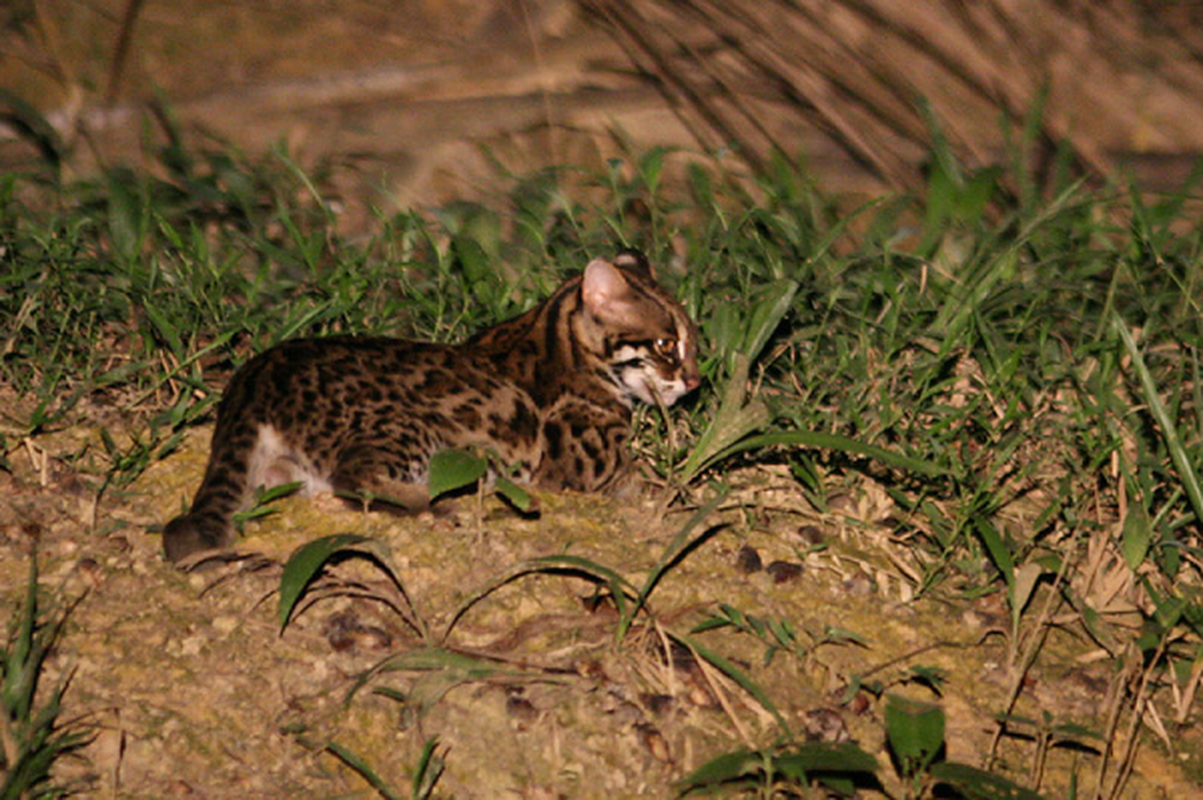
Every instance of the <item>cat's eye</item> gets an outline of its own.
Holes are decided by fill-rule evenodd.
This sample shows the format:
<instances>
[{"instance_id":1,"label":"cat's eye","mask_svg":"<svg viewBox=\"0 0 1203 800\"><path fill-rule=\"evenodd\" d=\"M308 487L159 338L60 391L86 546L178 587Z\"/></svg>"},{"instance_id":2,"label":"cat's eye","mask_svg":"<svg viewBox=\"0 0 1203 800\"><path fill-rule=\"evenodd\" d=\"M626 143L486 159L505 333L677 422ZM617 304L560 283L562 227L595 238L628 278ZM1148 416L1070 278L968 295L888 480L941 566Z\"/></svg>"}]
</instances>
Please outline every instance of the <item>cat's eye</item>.
<instances>
[{"instance_id":1,"label":"cat's eye","mask_svg":"<svg viewBox=\"0 0 1203 800\"><path fill-rule=\"evenodd\" d=\"M654 345L656 352L663 357L671 357L676 355L676 340L671 338L660 338L655 340Z\"/></svg>"}]
</instances>

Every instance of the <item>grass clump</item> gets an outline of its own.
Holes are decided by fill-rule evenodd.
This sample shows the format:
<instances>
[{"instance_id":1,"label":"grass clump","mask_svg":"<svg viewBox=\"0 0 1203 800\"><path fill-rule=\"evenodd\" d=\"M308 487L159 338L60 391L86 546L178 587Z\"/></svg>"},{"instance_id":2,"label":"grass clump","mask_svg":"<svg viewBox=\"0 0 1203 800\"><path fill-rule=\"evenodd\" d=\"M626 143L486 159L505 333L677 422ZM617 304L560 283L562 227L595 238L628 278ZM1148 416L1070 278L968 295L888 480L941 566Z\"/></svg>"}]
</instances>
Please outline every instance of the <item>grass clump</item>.
<instances>
[{"instance_id":1,"label":"grass clump","mask_svg":"<svg viewBox=\"0 0 1203 800\"><path fill-rule=\"evenodd\" d=\"M71 676L65 676L54 689L38 691L44 676L45 660L57 643L70 608L51 619L39 609L36 558L31 556L29 579L23 602L16 612L5 647L0 653L0 798L55 797L68 795L68 789L52 780L51 769L57 759L83 746L90 738L88 726L80 724L61 724L62 699Z\"/></svg>"}]
</instances>

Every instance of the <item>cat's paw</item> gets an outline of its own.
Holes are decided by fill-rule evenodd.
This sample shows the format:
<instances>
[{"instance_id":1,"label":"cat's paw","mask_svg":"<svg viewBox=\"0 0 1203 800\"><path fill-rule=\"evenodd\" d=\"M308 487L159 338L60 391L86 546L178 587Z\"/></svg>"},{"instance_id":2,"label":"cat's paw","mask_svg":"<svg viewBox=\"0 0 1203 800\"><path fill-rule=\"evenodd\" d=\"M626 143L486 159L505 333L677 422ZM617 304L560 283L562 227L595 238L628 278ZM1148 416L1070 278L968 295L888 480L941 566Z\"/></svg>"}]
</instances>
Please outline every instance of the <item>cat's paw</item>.
<instances>
[{"instance_id":1,"label":"cat's paw","mask_svg":"<svg viewBox=\"0 0 1203 800\"><path fill-rule=\"evenodd\" d=\"M225 527L206 520L185 514L172 519L165 527L163 533L163 547L165 558L172 563L177 564L195 554L222 550L230 545L230 536Z\"/></svg>"}]
</instances>

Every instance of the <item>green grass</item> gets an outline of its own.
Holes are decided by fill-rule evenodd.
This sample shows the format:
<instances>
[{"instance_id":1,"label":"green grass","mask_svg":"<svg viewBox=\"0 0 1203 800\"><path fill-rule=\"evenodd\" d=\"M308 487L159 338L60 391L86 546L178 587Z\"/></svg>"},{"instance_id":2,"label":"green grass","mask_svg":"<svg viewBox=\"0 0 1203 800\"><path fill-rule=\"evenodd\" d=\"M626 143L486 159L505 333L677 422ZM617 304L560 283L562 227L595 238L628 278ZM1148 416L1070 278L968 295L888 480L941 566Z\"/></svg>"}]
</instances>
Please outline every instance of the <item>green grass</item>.
<instances>
[{"instance_id":1,"label":"green grass","mask_svg":"<svg viewBox=\"0 0 1203 800\"><path fill-rule=\"evenodd\" d=\"M555 170L515 181L508 207L491 209L465 203L421 213L378 214L369 234L345 236L324 194L322 174L306 175L281 151L254 160L235 153L166 153L158 176L116 170L86 184L58 187L29 174L0 176L0 381L23 401L2 420L0 468L23 441L78 420L82 401L119 408L138 421L132 436L106 442L104 484L128 482L169 451L185 427L211 418L217 393L232 370L253 353L291 336L361 331L451 341L530 307L590 257L629 243L645 249L703 329L703 390L664 420L654 409L640 414L636 446L683 504L700 504L756 464L783 464L818 513L865 476L883 485L899 508L890 524L914 597L955 598L1002 592L1008 608L1007 655L1015 677L1005 721L1052 624L1067 624L1142 676L1109 719L1108 743L1156 696L1177 722L1193 718L1189 676L1203 659L1201 435L1203 250L1195 176L1175 195L1147 197L1120 183L1094 189L1072 183L1036 189L1021 158L1005 168L966 171L943 146L934 151L928 189L920 196L887 197L846 212L784 166L748 187L713 169L692 165L679 183L661 178L674 154L656 149L595 177ZM1096 582L1103 573L1129 576L1125 591L1147 618L1138 634L1114 624ZM1107 748L1100 793L1118 792L1131 752Z\"/></svg>"},{"instance_id":2,"label":"green grass","mask_svg":"<svg viewBox=\"0 0 1203 800\"><path fill-rule=\"evenodd\" d=\"M63 676L55 688L38 690L44 679L43 667L46 659L56 644L72 606L47 613L39 602L36 553L31 553L29 577L24 599L15 611L9 635L0 654L0 798L61 797L70 793L71 788L55 782L50 769L57 759L84 746L93 737L92 725L78 720L64 724L60 719L63 696L70 681L70 675Z\"/></svg>"}]
</instances>

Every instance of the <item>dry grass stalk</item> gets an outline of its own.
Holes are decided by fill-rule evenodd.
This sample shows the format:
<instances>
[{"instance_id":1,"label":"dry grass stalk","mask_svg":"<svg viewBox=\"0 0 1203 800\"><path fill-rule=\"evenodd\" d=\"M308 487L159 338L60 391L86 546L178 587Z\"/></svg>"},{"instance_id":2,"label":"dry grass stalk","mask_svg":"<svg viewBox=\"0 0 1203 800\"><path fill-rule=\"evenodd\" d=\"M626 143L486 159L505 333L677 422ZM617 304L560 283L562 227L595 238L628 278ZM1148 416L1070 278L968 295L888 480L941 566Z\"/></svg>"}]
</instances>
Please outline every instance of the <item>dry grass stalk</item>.
<instances>
[{"instance_id":1,"label":"dry grass stalk","mask_svg":"<svg viewBox=\"0 0 1203 800\"><path fill-rule=\"evenodd\" d=\"M1171 22L1134 3L1093 4L1073 0L1036 4L999 0L965 3L954 0L921 0L904 4L883 0L812 0L796 3L722 3L711 0L634 2L630 0L582 0L583 6L607 24L639 69L652 78L703 147L733 146L756 169L775 153L795 157L806 129L817 130L880 179L893 186L914 186L931 134L922 101L928 102L954 149L969 165L996 162L1006 153L999 118L1019 128L1048 87L1048 96L1036 142L1045 155L1056 142L1069 141L1081 170L1104 176L1116 170L1116 152L1203 152L1203 69L1200 65L1200 22L1189 14Z\"/></svg>"}]
</instances>

